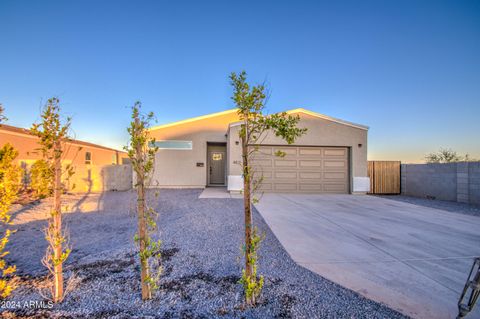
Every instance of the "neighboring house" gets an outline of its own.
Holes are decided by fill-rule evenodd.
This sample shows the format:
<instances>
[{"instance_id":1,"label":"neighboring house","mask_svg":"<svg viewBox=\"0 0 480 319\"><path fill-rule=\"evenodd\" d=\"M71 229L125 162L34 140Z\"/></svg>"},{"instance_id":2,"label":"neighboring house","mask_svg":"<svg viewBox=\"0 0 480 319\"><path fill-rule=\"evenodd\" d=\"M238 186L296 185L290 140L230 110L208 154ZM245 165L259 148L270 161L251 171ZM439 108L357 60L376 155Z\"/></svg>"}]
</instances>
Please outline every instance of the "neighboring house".
<instances>
[{"instance_id":1,"label":"neighboring house","mask_svg":"<svg viewBox=\"0 0 480 319\"><path fill-rule=\"evenodd\" d=\"M70 139L64 145L64 152L62 155L62 162L64 165L71 164L74 168L75 172L70 186L71 190L80 191L98 191L106 189L125 189L127 186L116 187L118 181L122 179L121 184L126 183L126 180L131 179L131 171L128 167L115 169L108 166L129 163L127 153L92 143ZM9 142L19 153L16 160L27 172L31 165L36 161L43 158L38 142L39 138L31 134L29 130L4 124L0 124L0 147ZM28 184L28 174L26 174L24 182ZM118 173L120 177L113 176Z\"/></svg>"},{"instance_id":2,"label":"neighboring house","mask_svg":"<svg viewBox=\"0 0 480 319\"><path fill-rule=\"evenodd\" d=\"M263 176L262 190L266 192L331 193L365 193L369 187L369 180L367 176L367 126L344 121L299 108L286 112L290 114L298 114L301 119L298 126L308 128L307 133L290 145L269 133L263 140L255 157L254 166ZM242 190L241 145L238 133L241 126L237 109L212 114L150 128L150 135L155 138L159 150L155 158L155 167L152 179L152 187L187 188L202 188L208 186L228 186L229 191L238 191ZM285 152L286 156L281 158L274 155L277 150Z\"/></svg>"}]
</instances>

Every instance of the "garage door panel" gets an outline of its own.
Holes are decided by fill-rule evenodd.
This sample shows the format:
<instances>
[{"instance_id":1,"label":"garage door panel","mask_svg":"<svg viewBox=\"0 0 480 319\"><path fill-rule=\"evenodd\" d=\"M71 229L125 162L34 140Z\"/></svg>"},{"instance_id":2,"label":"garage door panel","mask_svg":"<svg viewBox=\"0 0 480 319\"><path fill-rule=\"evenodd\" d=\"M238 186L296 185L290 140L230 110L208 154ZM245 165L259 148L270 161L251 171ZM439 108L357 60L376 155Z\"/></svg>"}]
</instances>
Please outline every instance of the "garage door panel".
<instances>
[{"instance_id":1,"label":"garage door panel","mask_svg":"<svg viewBox=\"0 0 480 319\"><path fill-rule=\"evenodd\" d=\"M346 161L340 160L324 160L323 164L324 168L344 168L347 166Z\"/></svg>"},{"instance_id":2,"label":"garage door panel","mask_svg":"<svg viewBox=\"0 0 480 319\"><path fill-rule=\"evenodd\" d=\"M259 190L266 192L317 193L348 193L349 189L349 175L348 148L332 147L262 146L256 154L252 162L259 178L263 173L263 182ZM274 154L279 150L287 155L283 157L279 157Z\"/></svg>"},{"instance_id":3,"label":"garage door panel","mask_svg":"<svg viewBox=\"0 0 480 319\"><path fill-rule=\"evenodd\" d=\"M295 179L296 181L297 176L297 172L295 171L276 171L274 174L274 178L277 179L291 179L289 180Z\"/></svg>"},{"instance_id":4,"label":"garage door panel","mask_svg":"<svg viewBox=\"0 0 480 319\"><path fill-rule=\"evenodd\" d=\"M263 191L269 191L273 190L273 186L272 185L274 184L263 181L261 185L258 188L258 190Z\"/></svg>"},{"instance_id":5,"label":"garage door panel","mask_svg":"<svg viewBox=\"0 0 480 319\"><path fill-rule=\"evenodd\" d=\"M299 183L299 190L304 191L322 191L322 184L305 184L301 183L300 185Z\"/></svg>"},{"instance_id":6,"label":"garage door panel","mask_svg":"<svg viewBox=\"0 0 480 319\"><path fill-rule=\"evenodd\" d=\"M321 149L317 148L299 148L299 155L302 156L320 156L321 154Z\"/></svg>"},{"instance_id":7,"label":"garage door panel","mask_svg":"<svg viewBox=\"0 0 480 319\"><path fill-rule=\"evenodd\" d=\"M345 157L346 155L346 149L324 149L324 156L327 157Z\"/></svg>"},{"instance_id":8,"label":"garage door panel","mask_svg":"<svg viewBox=\"0 0 480 319\"><path fill-rule=\"evenodd\" d=\"M300 168L304 168L321 167L322 163L321 160L299 160L299 166Z\"/></svg>"},{"instance_id":9,"label":"garage door panel","mask_svg":"<svg viewBox=\"0 0 480 319\"><path fill-rule=\"evenodd\" d=\"M270 159L254 159L252 162L254 167L271 168L272 166L272 160Z\"/></svg>"},{"instance_id":10,"label":"garage door panel","mask_svg":"<svg viewBox=\"0 0 480 319\"><path fill-rule=\"evenodd\" d=\"M297 161L295 160L280 159L276 159L274 162L275 167L297 167Z\"/></svg>"},{"instance_id":11,"label":"garage door panel","mask_svg":"<svg viewBox=\"0 0 480 319\"><path fill-rule=\"evenodd\" d=\"M328 192L337 193L346 192L346 185L342 183L324 183L323 186L323 190L324 192Z\"/></svg>"},{"instance_id":12,"label":"garage door panel","mask_svg":"<svg viewBox=\"0 0 480 319\"><path fill-rule=\"evenodd\" d=\"M278 152L284 153L286 155L284 156L293 155L297 155L297 149L295 148L274 148L273 150L273 154L278 154Z\"/></svg>"},{"instance_id":13,"label":"garage door panel","mask_svg":"<svg viewBox=\"0 0 480 319\"><path fill-rule=\"evenodd\" d=\"M274 186L274 190L281 191L296 191L297 189L297 184L295 183L275 183Z\"/></svg>"},{"instance_id":14,"label":"garage door panel","mask_svg":"<svg viewBox=\"0 0 480 319\"><path fill-rule=\"evenodd\" d=\"M302 179L312 179L321 180L322 176L322 173L320 172L313 172L309 171L311 172L299 172L299 178Z\"/></svg>"},{"instance_id":15,"label":"garage door panel","mask_svg":"<svg viewBox=\"0 0 480 319\"><path fill-rule=\"evenodd\" d=\"M346 179L347 176L346 172L325 172L323 173L323 177L325 180L332 179L336 180L339 179Z\"/></svg>"}]
</instances>

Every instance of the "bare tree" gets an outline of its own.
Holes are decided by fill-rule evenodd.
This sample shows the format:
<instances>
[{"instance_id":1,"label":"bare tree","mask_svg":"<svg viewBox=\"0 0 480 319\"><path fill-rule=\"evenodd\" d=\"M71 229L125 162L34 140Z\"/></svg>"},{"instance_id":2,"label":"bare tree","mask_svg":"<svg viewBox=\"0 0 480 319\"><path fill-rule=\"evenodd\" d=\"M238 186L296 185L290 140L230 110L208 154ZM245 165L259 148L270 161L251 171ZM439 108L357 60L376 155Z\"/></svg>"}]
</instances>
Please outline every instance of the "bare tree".
<instances>
[{"instance_id":1,"label":"bare tree","mask_svg":"<svg viewBox=\"0 0 480 319\"><path fill-rule=\"evenodd\" d=\"M476 161L475 159L470 157L468 153L464 156L459 155L457 152L450 149L445 149L441 148L438 152L432 153L427 154L425 157L426 162L429 163L442 163L465 162L471 162Z\"/></svg>"},{"instance_id":2,"label":"bare tree","mask_svg":"<svg viewBox=\"0 0 480 319\"><path fill-rule=\"evenodd\" d=\"M252 213L252 202L258 201L253 195L261 184L262 178L254 179L254 168L251 161L254 153L258 151L258 145L268 132L272 133L281 138L290 144L306 132L306 129L298 128L299 117L280 113L269 115L263 115L266 97L264 84L251 87L246 80L246 72L244 71L238 74L232 73L230 77L234 92L232 98L236 105L242 124L239 133L242 145L242 157L243 181L245 237L244 252L245 268L242 272L241 282L244 288L246 305L254 305L263 287L263 276L257 277L257 251L261 238L253 226ZM276 156L286 156L278 152Z\"/></svg>"}]
</instances>

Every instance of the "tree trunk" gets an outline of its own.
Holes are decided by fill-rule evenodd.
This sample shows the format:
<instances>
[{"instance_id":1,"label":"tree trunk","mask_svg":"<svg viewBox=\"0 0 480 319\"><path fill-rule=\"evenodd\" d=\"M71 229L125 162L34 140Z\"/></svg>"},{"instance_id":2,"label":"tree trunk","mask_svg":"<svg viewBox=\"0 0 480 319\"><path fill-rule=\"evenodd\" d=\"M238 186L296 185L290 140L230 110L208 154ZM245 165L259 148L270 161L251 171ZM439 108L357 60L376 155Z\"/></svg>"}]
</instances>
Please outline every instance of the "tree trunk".
<instances>
[{"instance_id":1,"label":"tree trunk","mask_svg":"<svg viewBox=\"0 0 480 319\"><path fill-rule=\"evenodd\" d=\"M60 141L57 141L54 146L54 199L53 207L54 211L53 216L53 224L54 240L59 240L54 245L54 261L60 261L62 257L62 245L61 241L62 235L62 225L61 202L61 191L62 193L61 178L62 171L61 162L61 146ZM60 302L63 298L63 262L54 262L54 302Z\"/></svg>"},{"instance_id":2,"label":"tree trunk","mask_svg":"<svg viewBox=\"0 0 480 319\"><path fill-rule=\"evenodd\" d=\"M250 261L249 256L251 252L252 228L251 198L251 180L249 163L248 154L248 142L246 137L242 137L242 150L244 181L244 199L245 239L245 268L246 276L249 277L253 274L253 266Z\"/></svg>"},{"instance_id":3,"label":"tree trunk","mask_svg":"<svg viewBox=\"0 0 480 319\"><path fill-rule=\"evenodd\" d=\"M147 236L146 231L145 208L145 190L144 186L145 180L145 175L143 165L143 147L139 143L136 147L137 172L137 202L138 224L138 231L140 255L145 251L146 247ZM152 295L151 292L150 286L147 281L149 277L148 259L140 257L140 258L141 280L142 300L150 299ZM137 124L138 123L138 119L136 119Z\"/></svg>"}]
</instances>

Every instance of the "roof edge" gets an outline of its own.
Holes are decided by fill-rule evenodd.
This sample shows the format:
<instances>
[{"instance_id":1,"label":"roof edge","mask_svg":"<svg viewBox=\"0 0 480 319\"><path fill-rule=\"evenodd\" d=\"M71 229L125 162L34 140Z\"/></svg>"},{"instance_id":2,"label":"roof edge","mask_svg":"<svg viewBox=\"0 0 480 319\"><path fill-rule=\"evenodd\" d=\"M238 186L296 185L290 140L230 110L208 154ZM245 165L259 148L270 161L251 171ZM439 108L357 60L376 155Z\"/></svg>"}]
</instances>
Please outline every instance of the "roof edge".
<instances>
[{"instance_id":1,"label":"roof edge","mask_svg":"<svg viewBox=\"0 0 480 319\"><path fill-rule=\"evenodd\" d=\"M71 138L67 138L66 142L68 143L80 145L97 148L105 150L113 151L127 154L127 152L98 144L97 144L90 142L75 139ZM7 132L10 132L10 134L22 134L27 136L30 138L37 138L36 136L31 133L29 129L27 129L10 125L5 124L1 123L3 124L0 124L0 130L3 130L2 129Z\"/></svg>"},{"instance_id":2,"label":"roof edge","mask_svg":"<svg viewBox=\"0 0 480 319\"><path fill-rule=\"evenodd\" d=\"M301 113L315 117L338 123L360 129L365 130L369 130L369 126L347 121L322 114L304 109L305 108L298 108L294 109L285 111L285 113L290 114ZM229 126L236 126L241 124L242 123L240 120L239 122L235 122L230 124Z\"/></svg>"},{"instance_id":3,"label":"roof edge","mask_svg":"<svg viewBox=\"0 0 480 319\"><path fill-rule=\"evenodd\" d=\"M365 130L369 130L369 126L347 121L322 114L304 109L305 108L298 108L286 111L287 114L303 113L312 116L320 118L342 124Z\"/></svg>"},{"instance_id":4,"label":"roof edge","mask_svg":"<svg viewBox=\"0 0 480 319\"><path fill-rule=\"evenodd\" d=\"M165 128L184 124L214 117L232 113L237 112L237 109L230 109L228 110L222 111L209 114L195 117L173 122L160 125L156 126L153 126L147 130L152 131Z\"/></svg>"}]
</instances>

